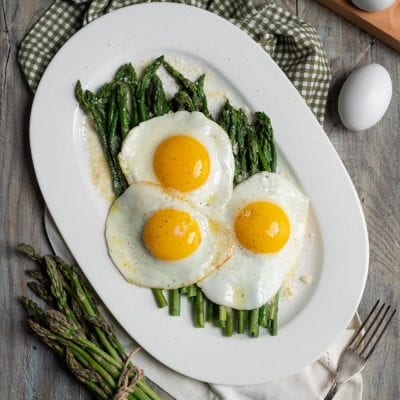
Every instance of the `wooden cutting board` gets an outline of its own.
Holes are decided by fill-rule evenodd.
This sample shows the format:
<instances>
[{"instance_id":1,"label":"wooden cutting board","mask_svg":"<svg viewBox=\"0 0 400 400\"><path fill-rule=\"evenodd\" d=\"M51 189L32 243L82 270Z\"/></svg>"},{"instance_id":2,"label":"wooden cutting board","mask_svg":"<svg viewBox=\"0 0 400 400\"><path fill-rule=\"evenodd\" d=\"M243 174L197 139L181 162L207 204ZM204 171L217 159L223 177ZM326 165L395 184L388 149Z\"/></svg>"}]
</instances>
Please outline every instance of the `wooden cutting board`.
<instances>
[{"instance_id":1,"label":"wooden cutting board","mask_svg":"<svg viewBox=\"0 0 400 400\"><path fill-rule=\"evenodd\" d=\"M368 12L361 10L352 4L350 0L317 0L322 4L357 26L391 47L400 52L400 0L398 0L391 6L385 10L377 12Z\"/></svg>"}]
</instances>

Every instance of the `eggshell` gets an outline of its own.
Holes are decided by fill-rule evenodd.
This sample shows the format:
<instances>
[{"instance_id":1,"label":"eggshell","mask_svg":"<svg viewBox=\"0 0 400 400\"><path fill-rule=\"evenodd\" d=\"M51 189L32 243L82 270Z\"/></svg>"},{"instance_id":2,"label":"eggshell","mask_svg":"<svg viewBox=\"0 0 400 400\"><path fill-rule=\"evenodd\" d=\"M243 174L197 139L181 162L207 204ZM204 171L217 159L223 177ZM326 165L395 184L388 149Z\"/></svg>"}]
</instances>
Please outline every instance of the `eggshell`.
<instances>
[{"instance_id":1,"label":"eggshell","mask_svg":"<svg viewBox=\"0 0 400 400\"><path fill-rule=\"evenodd\" d=\"M339 115L344 125L349 129L355 131L360 131L368 129L375 125L384 115L390 103L392 95L392 83L391 78L387 70L382 66L376 63L372 63L356 69L350 74L344 83L339 94L338 105Z\"/></svg>"},{"instance_id":2,"label":"eggshell","mask_svg":"<svg viewBox=\"0 0 400 400\"><path fill-rule=\"evenodd\" d=\"M366 11L379 11L383 10L387 8L395 2L395 0L352 0L352 3L358 7L359 8Z\"/></svg>"}]
</instances>

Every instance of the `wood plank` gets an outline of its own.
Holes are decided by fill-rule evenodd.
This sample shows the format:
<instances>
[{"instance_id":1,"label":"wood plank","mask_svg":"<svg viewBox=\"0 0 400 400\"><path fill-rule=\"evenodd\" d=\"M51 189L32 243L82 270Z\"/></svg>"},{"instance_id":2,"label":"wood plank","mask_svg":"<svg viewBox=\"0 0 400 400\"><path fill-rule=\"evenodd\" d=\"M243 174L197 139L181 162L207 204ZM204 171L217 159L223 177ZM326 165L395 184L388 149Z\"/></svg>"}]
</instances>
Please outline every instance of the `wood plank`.
<instances>
[{"instance_id":1,"label":"wood plank","mask_svg":"<svg viewBox=\"0 0 400 400\"><path fill-rule=\"evenodd\" d=\"M327 53L333 75L324 127L329 137L342 159L353 181L361 199L368 226L370 245L370 270L366 288L359 309L361 316L365 316L375 302L379 298L396 306L400 303L400 270L397 263L400 258L400 241L397 236L400 231L400 175L400 137L397 132L400 121L400 108L397 98L400 88L400 54L378 41L312 0L300 0L299 5L299 16L317 28ZM354 67L370 62L378 62L387 68L392 78L394 95L390 106L384 118L374 127L366 132L356 133L349 132L340 122L337 111L337 98L343 81ZM400 378L396 368L400 354L399 338L400 328L399 318L396 317L377 352L372 356L363 373L364 391L363 400L382 399L400 399Z\"/></svg>"},{"instance_id":2,"label":"wood plank","mask_svg":"<svg viewBox=\"0 0 400 400\"><path fill-rule=\"evenodd\" d=\"M390 303L397 307L400 303L400 271L399 267L400 251L399 233L400 229L400 139L399 135L400 115L400 106L397 98L400 91L400 55L380 42L375 42L371 50L371 60L386 66L392 78L394 95L387 113L380 123L359 138L356 151L361 153L360 162L356 163L358 179L362 185L364 202L364 208L369 229L371 262L369 275L366 289L360 309L364 316L377 298ZM364 373L365 391L365 400L382 398L400 399L400 375L392 370L397 368L400 357L399 337L400 333L400 320L397 315L392 325L377 353L371 359Z\"/></svg>"},{"instance_id":3,"label":"wood plank","mask_svg":"<svg viewBox=\"0 0 400 400\"><path fill-rule=\"evenodd\" d=\"M356 25L376 38L398 51L400 51L400 2L397 2L387 9L379 12L369 12L361 10L355 6L348 0L317 0L322 4L329 8L350 22Z\"/></svg>"},{"instance_id":4,"label":"wood plank","mask_svg":"<svg viewBox=\"0 0 400 400\"><path fill-rule=\"evenodd\" d=\"M92 398L70 375L60 361L24 328L24 314L16 298L26 290L26 276L22 273L31 264L15 254L14 247L20 241L32 242L43 252L49 251L42 224L43 203L33 173L28 144L28 123L32 97L24 81L16 61L17 47L25 34L53 0L34 0L28 1L2 0L2 9L0 13L0 183L1 187L0 198L1 239L0 244L0 362L2 366L0 377L0 398L25 400L66 399L88 400ZM299 15L318 29L328 54L333 74L333 79L325 128L348 169L363 202L368 224L371 243L371 267L366 289L360 308L361 316L365 314L377 297L399 304L400 296L399 270L400 246L398 235L400 231L400 183L399 179L400 163L400 137L397 132L400 124L400 104L394 99L384 119L376 127L365 133L356 134L350 133L339 123L336 104L338 91L343 80L355 65L373 61L379 62L387 67L392 76L395 95L400 89L400 56L312 0L276 0L280 5ZM400 385L398 372L399 348L399 318L396 319L378 352L371 360L364 373L364 400L400 398Z\"/></svg>"},{"instance_id":5,"label":"wood plank","mask_svg":"<svg viewBox=\"0 0 400 400\"><path fill-rule=\"evenodd\" d=\"M57 399L73 399L88 400L92 398L74 380L56 356L45 348L40 342L29 333L25 323L25 313L17 300L19 295L26 293L26 277L23 271L33 265L16 254L14 249L16 244L22 241L33 243L43 252L49 252L42 224L43 202L34 177L28 143L28 126L32 96L25 83L16 60L17 46L31 26L52 2L52 0L12 1L2 0L0 60L1 71L0 84L0 131L1 137L0 154L0 184L2 189L0 195L1 232L0 251L0 361L2 368L0 375L0 398L5 399L36 400Z\"/></svg>"}]
</instances>

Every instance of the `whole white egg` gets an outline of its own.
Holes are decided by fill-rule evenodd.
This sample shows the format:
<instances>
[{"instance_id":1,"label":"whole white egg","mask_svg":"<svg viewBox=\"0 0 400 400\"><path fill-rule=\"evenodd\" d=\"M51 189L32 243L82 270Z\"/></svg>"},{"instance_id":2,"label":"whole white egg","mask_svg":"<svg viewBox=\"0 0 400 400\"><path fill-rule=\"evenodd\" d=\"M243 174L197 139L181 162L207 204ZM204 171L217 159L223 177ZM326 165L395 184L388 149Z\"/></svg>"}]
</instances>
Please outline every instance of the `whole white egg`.
<instances>
[{"instance_id":1,"label":"whole white egg","mask_svg":"<svg viewBox=\"0 0 400 400\"><path fill-rule=\"evenodd\" d=\"M379 11L383 10L387 8L395 2L395 0L352 0L353 4L359 8L366 11Z\"/></svg>"},{"instance_id":2,"label":"whole white egg","mask_svg":"<svg viewBox=\"0 0 400 400\"><path fill-rule=\"evenodd\" d=\"M387 110L391 100L392 94L392 83L391 78L388 72L383 66L376 63L372 63L355 69L348 77L341 88L338 101L338 110L341 121L349 130L358 131L362 131L370 128L380 121Z\"/></svg>"}]
</instances>

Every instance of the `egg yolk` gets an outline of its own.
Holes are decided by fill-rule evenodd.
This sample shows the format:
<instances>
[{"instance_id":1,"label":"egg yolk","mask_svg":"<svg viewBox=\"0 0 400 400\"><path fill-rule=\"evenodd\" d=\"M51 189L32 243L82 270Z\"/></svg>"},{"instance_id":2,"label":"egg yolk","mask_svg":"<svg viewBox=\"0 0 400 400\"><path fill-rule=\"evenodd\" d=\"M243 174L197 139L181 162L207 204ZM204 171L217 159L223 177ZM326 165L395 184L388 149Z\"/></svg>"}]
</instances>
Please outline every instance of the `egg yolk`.
<instances>
[{"instance_id":1,"label":"egg yolk","mask_svg":"<svg viewBox=\"0 0 400 400\"><path fill-rule=\"evenodd\" d=\"M153 159L153 167L156 175L161 184L165 187L170 187L178 190L182 192L189 192L203 185L209 175L210 165L210 161L208 153L204 146L197 140L189 136L179 134L168 138L160 143L155 152Z\"/></svg>"},{"instance_id":2,"label":"egg yolk","mask_svg":"<svg viewBox=\"0 0 400 400\"><path fill-rule=\"evenodd\" d=\"M170 261L182 259L192 254L197 248L201 241L201 235L199 227L196 221L189 213L173 209L163 209L157 211L150 217L145 225L142 238L145 245L153 257L163 260Z\"/></svg>"},{"instance_id":3,"label":"egg yolk","mask_svg":"<svg viewBox=\"0 0 400 400\"><path fill-rule=\"evenodd\" d=\"M290 233L290 223L288 217L282 208L271 202L259 201L248 204L241 209L236 217L235 224L235 230L236 236L242 245L249 250L256 253L273 253L282 249L288 240Z\"/></svg>"}]
</instances>

